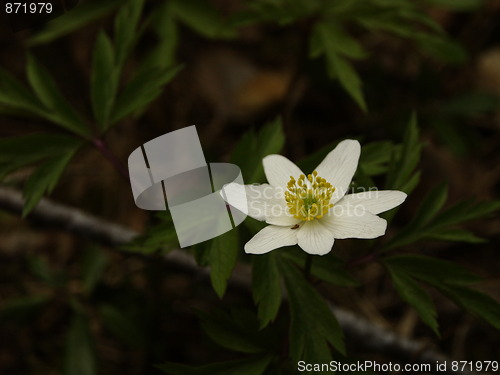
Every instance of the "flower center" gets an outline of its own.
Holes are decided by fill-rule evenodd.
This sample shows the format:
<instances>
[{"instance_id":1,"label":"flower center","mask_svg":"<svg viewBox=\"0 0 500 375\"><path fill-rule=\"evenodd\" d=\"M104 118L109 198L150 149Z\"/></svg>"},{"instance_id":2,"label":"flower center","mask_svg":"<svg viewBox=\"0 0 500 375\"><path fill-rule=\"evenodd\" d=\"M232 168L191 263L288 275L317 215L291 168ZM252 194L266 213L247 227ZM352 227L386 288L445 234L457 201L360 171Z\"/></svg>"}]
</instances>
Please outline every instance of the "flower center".
<instances>
[{"instance_id":1,"label":"flower center","mask_svg":"<svg viewBox=\"0 0 500 375\"><path fill-rule=\"evenodd\" d=\"M306 175L301 175L297 180L291 175L285 194L285 199L290 213L296 218L305 221L309 221L322 218L333 205L329 203L335 188L323 178L318 175L317 170L307 176L308 183L306 180Z\"/></svg>"}]
</instances>

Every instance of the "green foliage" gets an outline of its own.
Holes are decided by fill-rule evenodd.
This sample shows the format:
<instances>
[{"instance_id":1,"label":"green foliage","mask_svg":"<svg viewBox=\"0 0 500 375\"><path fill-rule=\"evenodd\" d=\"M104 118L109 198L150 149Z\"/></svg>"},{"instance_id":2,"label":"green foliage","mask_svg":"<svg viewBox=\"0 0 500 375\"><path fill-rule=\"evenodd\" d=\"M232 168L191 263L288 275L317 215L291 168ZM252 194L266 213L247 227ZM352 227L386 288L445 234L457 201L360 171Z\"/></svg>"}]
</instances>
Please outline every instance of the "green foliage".
<instances>
[{"instance_id":1,"label":"green foliage","mask_svg":"<svg viewBox=\"0 0 500 375\"><path fill-rule=\"evenodd\" d=\"M102 249L91 247L84 254L82 261L82 282L86 293L90 295L93 291L97 284L100 280L108 263L108 257Z\"/></svg>"},{"instance_id":2,"label":"green foliage","mask_svg":"<svg viewBox=\"0 0 500 375\"><path fill-rule=\"evenodd\" d=\"M420 160L422 146L419 140L419 132L416 115L414 113L409 122L403 141L401 152L394 151L387 176L386 187L389 189L400 190L410 194L418 183L420 178L420 172L416 171L415 170Z\"/></svg>"},{"instance_id":3,"label":"green foliage","mask_svg":"<svg viewBox=\"0 0 500 375\"><path fill-rule=\"evenodd\" d=\"M71 375L92 375L97 374L97 366L94 349L87 318L79 313L75 313L67 336L65 357L64 374Z\"/></svg>"},{"instance_id":4,"label":"green foliage","mask_svg":"<svg viewBox=\"0 0 500 375\"><path fill-rule=\"evenodd\" d=\"M228 281L236 264L239 251L238 236L238 230L232 230L213 239L210 246L209 251L210 276L213 288L221 299L225 293Z\"/></svg>"},{"instance_id":5,"label":"green foliage","mask_svg":"<svg viewBox=\"0 0 500 375\"><path fill-rule=\"evenodd\" d=\"M144 345L145 341L144 331L141 330L139 325L118 308L110 304L105 304L99 307L99 312L102 322L106 329L123 342L132 347L140 347Z\"/></svg>"},{"instance_id":6,"label":"green foliage","mask_svg":"<svg viewBox=\"0 0 500 375\"><path fill-rule=\"evenodd\" d=\"M401 275L405 275L406 281L414 279L424 282L433 287L452 300L458 305L475 315L482 318L498 329L500 329L500 318L498 314L500 310L500 304L490 297L476 290L470 288L469 285L481 279L459 265L453 263L428 257L413 255L390 256L382 261L390 270L391 274ZM429 301L424 298L417 292L409 290L411 284L414 286L418 285L413 281L398 288L405 288L404 292L398 289L405 299L415 307L424 321L434 329L434 324L429 314L433 314L433 309L430 308ZM410 292L414 295L409 296Z\"/></svg>"},{"instance_id":7,"label":"green foliage","mask_svg":"<svg viewBox=\"0 0 500 375\"><path fill-rule=\"evenodd\" d=\"M202 0L192 0L188 2L181 0L172 0L172 10L176 18L187 25L195 31L208 38L232 38L236 35L234 30L226 24L220 14L209 2Z\"/></svg>"},{"instance_id":8,"label":"green foliage","mask_svg":"<svg viewBox=\"0 0 500 375\"><path fill-rule=\"evenodd\" d=\"M281 277L279 271L277 255L273 252L268 254L252 257L252 282L253 280L252 288L253 298L258 308L258 316L261 328L265 327L276 318L280 307L282 298L281 285Z\"/></svg>"},{"instance_id":9,"label":"green foliage","mask_svg":"<svg viewBox=\"0 0 500 375\"><path fill-rule=\"evenodd\" d=\"M202 327L206 334L215 342L219 345L233 351L250 354L267 352L272 349L273 340L269 330L263 330L259 331L259 324L256 316L251 311L240 309L232 309L229 313L221 310L212 311L211 313L198 312L198 316Z\"/></svg>"},{"instance_id":10,"label":"green foliage","mask_svg":"<svg viewBox=\"0 0 500 375\"><path fill-rule=\"evenodd\" d=\"M74 152L70 152L65 155L60 156L47 160L32 173L25 185L23 193L26 199L23 209L23 216L26 216L36 205L45 193L49 193L53 190L60 178L60 177L67 165L74 155Z\"/></svg>"},{"instance_id":11,"label":"green foliage","mask_svg":"<svg viewBox=\"0 0 500 375\"><path fill-rule=\"evenodd\" d=\"M111 41L105 33L101 31L98 35L94 50L91 81L91 99L94 116L103 130L107 127L114 102L118 83L118 71L115 66L115 55Z\"/></svg>"},{"instance_id":12,"label":"green foliage","mask_svg":"<svg viewBox=\"0 0 500 375\"><path fill-rule=\"evenodd\" d=\"M89 137L89 131L84 121L67 100L57 87L48 71L32 56L28 54L28 60L26 69L26 73L31 86L41 103L45 106L44 117L52 121L65 129L83 137Z\"/></svg>"},{"instance_id":13,"label":"green foliage","mask_svg":"<svg viewBox=\"0 0 500 375\"><path fill-rule=\"evenodd\" d=\"M296 364L299 360L303 360L309 363L328 363L331 359L331 354L327 344L330 344L337 349L340 353L345 354L345 349L342 331L335 317L322 296L306 281L300 271L288 261L284 260L280 262L281 269L285 282L288 294L291 315L290 330L290 354L292 359Z\"/></svg>"},{"instance_id":14,"label":"green foliage","mask_svg":"<svg viewBox=\"0 0 500 375\"><path fill-rule=\"evenodd\" d=\"M358 286L359 282L353 278L346 268L345 262L331 253L330 253L325 256L314 258L314 265L311 270L312 275L322 280L335 285L347 287L352 286ZM296 249L291 249L283 252L282 256L290 259L299 266L304 266L305 261L304 252Z\"/></svg>"},{"instance_id":15,"label":"green foliage","mask_svg":"<svg viewBox=\"0 0 500 375\"><path fill-rule=\"evenodd\" d=\"M111 11L124 1L122 0L105 0L103 1L90 1L86 2L81 5L48 23L42 30L31 37L28 42L30 46L47 43L68 34L101 17L102 17Z\"/></svg>"},{"instance_id":16,"label":"green foliage","mask_svg":"<svg viewBox=\"0 0 500 375\"><path fill-rule=\"evenodd\" d=\"M482 238L478 237L466 229L456 228L456 226L478 218L485 217L500 209L500 201L474 203L469 201L462 201L444 210L441 210L446 200L448 189L446 185L443 184L430 191L412 221L405 226L386 246L386 250L388 250L407 245L425 239L430 239L446 241L454 241L472 243L480 243L485 241Z\"/></svg>"},{"instance_id":17,"label":"green foliage","mask_svg":"<svg viewBox=\"0 0 500 375\"><path fill-rule=\"evenodd\" d=\"M239 166L242 172L244 179L247 184L251 183L260 182L264 179L264 171L262 165L262 158L270 154L279 153L284 145L284 135L281 120L278 119L265 125L257 134L253 129L243 135L241 139L236 145L232 154L231 162Z\"/></svg>"}]
</instances>

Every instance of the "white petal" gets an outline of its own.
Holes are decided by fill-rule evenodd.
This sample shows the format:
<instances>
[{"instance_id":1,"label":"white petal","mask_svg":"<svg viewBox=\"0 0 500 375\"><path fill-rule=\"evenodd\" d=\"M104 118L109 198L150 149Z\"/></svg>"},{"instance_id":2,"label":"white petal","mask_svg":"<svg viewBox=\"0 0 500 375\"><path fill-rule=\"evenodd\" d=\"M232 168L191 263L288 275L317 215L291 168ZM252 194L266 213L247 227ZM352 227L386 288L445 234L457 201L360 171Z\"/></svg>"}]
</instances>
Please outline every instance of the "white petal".
<instances>
[{"instance_id":1,"label":"white petal","mask_svg":"<svg viewBox=\"0 0 500 375\"><path fill-rule=\"evenodd\" d=\"M270 216L266 218L266 223L274 225L282 226L286 226L290 227L295 225L301 222L301 220L295 218L289 214L285 213L280 216Z\"/></svg>"},{"instance_id":2,"label":"white petal","mask_svg":"<svg viewBox=\"0 0 500 375\"><path fill-rule=\"evenodd\" d=\"M334 236L332 232L318 220L312 220L314 221L305 222L297 231L298 244L306 253L317 255L324 255L331 251L334 241Z\"/></svg>"},{"instance_id":3,"label":"white petal","mask_svg":"<svg viewBox=\"0 0 500 375\"><path fill-rule=\"evenodd\" d=\"M324 178L335 187L335 191L330 202L335 203L339 200L346 194L357 167L360 155L360 145L358 141L354 140L344 140L338 144L336 148L329 153L316 169L320 177Z\"/></svg>"},{"instance_id":4,"label":"white petal","mask_svg":"<svg viewBox=\"0 0 500 375\"><path fill-rule=\"evenodd\" d=\"M345 206L339 205L333 207L329 212L329 214L324 216L321 221L333 234L336 239L354 238L369 239L375 238L384 235L386 230L387 224L386 220L379 217L363 209L357 208L352 209L356 206Z\"/></svg>"},{"instance_id":5,"label":"white petal","mask_svg":"<svg viewBox=\"0 0 500 375\"><path fill-rule=\"evenodd\" d=\"M342 200L337 203L340 205L349 205L356 206L358 205L373 214L378 214L389 210L398 206L405 201L407 194L400 191L369 191L353 194L346 195Z\"/></svg>"},{"instance_id":6,"label":"white petal","mask_svg":"<svg viewBox=\"0 0 500 375\"><path fill-rule=\"evenodd\" d=\"M284 199L282 190L275 188L268 184L243 185L235 183L225 184L222 190L221 194L228 204L249 216L261 221L263 221L274 212L277 214L286 210L286 203Z\"/></svg>"},{"instance_id":7,"label":"white petal","mask_svg":"<svg viewBox=\"0 0 500 375\"><path fill-rule=\"evenodd\" d=\"M281 155L269 155L263 158L263 165L266 177L268 181L272 186L286 188L291 176L293 176L296 180L303 172L295 164L285 157Z\"/></svg>"},{"instance_id":8,"label":"white petal","mask_svg":"<svg viewBox=\"0 0 500 375\"><path fill-rule=\"evenodd\" d=\"M283 246L291 246L297 244L297 230L293 230L289 227L282 227L269 225L257 233L250 241L246 243L244 248L246 253L257 254L262 254Z\"/></svg>"}]
</instances>

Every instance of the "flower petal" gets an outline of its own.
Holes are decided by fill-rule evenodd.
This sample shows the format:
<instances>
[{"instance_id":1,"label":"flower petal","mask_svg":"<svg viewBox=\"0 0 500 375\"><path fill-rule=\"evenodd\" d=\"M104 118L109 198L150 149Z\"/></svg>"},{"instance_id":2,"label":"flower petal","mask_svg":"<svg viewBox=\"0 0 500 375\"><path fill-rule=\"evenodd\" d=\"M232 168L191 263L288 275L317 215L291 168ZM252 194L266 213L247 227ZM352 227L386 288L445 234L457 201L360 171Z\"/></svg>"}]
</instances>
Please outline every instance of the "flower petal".
<instances>
[{"instance_id":1,"label":"flower petal","mask_svg":"<svg viewBox=\"0 0 500 375\"><path fill-rule=\"evenodd\" d=\"M246 253L255 254L263 254L280 247L287 246L291 246L297 244L297 231L293 230L289 227L282 227L271 225L269 225L257 233L250 241L246 243L244 248Z\"/></svg>"},{"instance_id":2,"label":"flower petal","mask_svg":"<svg viewBox=\"0 0 500 375\"><path fill-rule=\"evenodd\" d=\"M297 231L298 244L306 253L317 255L324 255L331 251L335 239L332 232L318 220L312 220L314 221L305 222Z\"/></svg>"},{"instance_id":3,"label":"flower petal","mask_svg":"<svg viewBox=\"0 0 500 375\"><path fill-rule=\"evenodd\" d=\"M347 192L351 181L357 168L361 150L359 142L355 140L344 140L338 144L336 148L329 153L316 169L318 175L325 179L335 187L335 191L330 202L335 203L341 199Z\"/></svg>"},{"instance_id":4,"label":"flower petal","mask_svg":"<svg viewBox=\"0 0 500 375\"><path fill-rule=\"evenodd\" d=\"M407 194L400 191L380 191L369 191L353 194L346 195L338 204L341 205L350 205L355 206L359 205L372 214L378 214L389 210L398 206L405 201Z\"/></svg>"},{"instance_id":5,"label":"flower petal","mask_svg":"<svg viewBox=\"0 0 500 375\"><path fill-rule=\"evenodd\" d=\"M303 172L295 164L285 157L281 155L272 154L274 155L269 155L263 158L263 165L266 177L269 183L270 184L275 187L281 187L286 189L291 176L297 179Z\"/></svg>"},{"instance_id":6,"label":"flower petal","mask_svg":"<svg viewBox=\"0 0 500 375\"><path fill-rule=\"evenodd\" d=\"M221 194L228 204L249 216L255 219L268 222L270 224L282 226L292 226L301 221L291 216L286 205L283 189L274 187L268 184L241 185L236 183L230 183L223 187Z\"/></svg>"},{"instance_id":7,"label":"flower petal","mask_svg":"<svg viewBox=\"0 0 500 375\"><path fill-rule=\"evenodd\" d=\"M354 238L367 239L372 239L384 235L386 230L387 224L386 220L379 217L363 209L355 208L359 206L339 205L333 207L328 214L323 217L321 221L333 234L336 239Z\"/></svg>"}]
</instances>

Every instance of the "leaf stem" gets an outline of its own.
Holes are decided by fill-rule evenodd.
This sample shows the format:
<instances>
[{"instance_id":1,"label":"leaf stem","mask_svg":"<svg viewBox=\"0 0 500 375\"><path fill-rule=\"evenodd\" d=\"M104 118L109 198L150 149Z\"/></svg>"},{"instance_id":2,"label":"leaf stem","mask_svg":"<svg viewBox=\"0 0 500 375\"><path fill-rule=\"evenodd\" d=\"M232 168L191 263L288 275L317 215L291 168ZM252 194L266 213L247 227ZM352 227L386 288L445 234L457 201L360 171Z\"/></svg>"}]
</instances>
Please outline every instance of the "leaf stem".
<instances>
[{"instance_id":1,"label":"leaf stem","mask_svg":"<svg viewBox=\"0 0 500 375\"><path fill-rule=\"evenodd\" d=\"M101 153L113 166L122 177L127 181L129 180L129 176L127 168L123 164L109 148L105 142L100 138L96 138L92 140L93 144Z\"/></svg>"}]
</instances>

